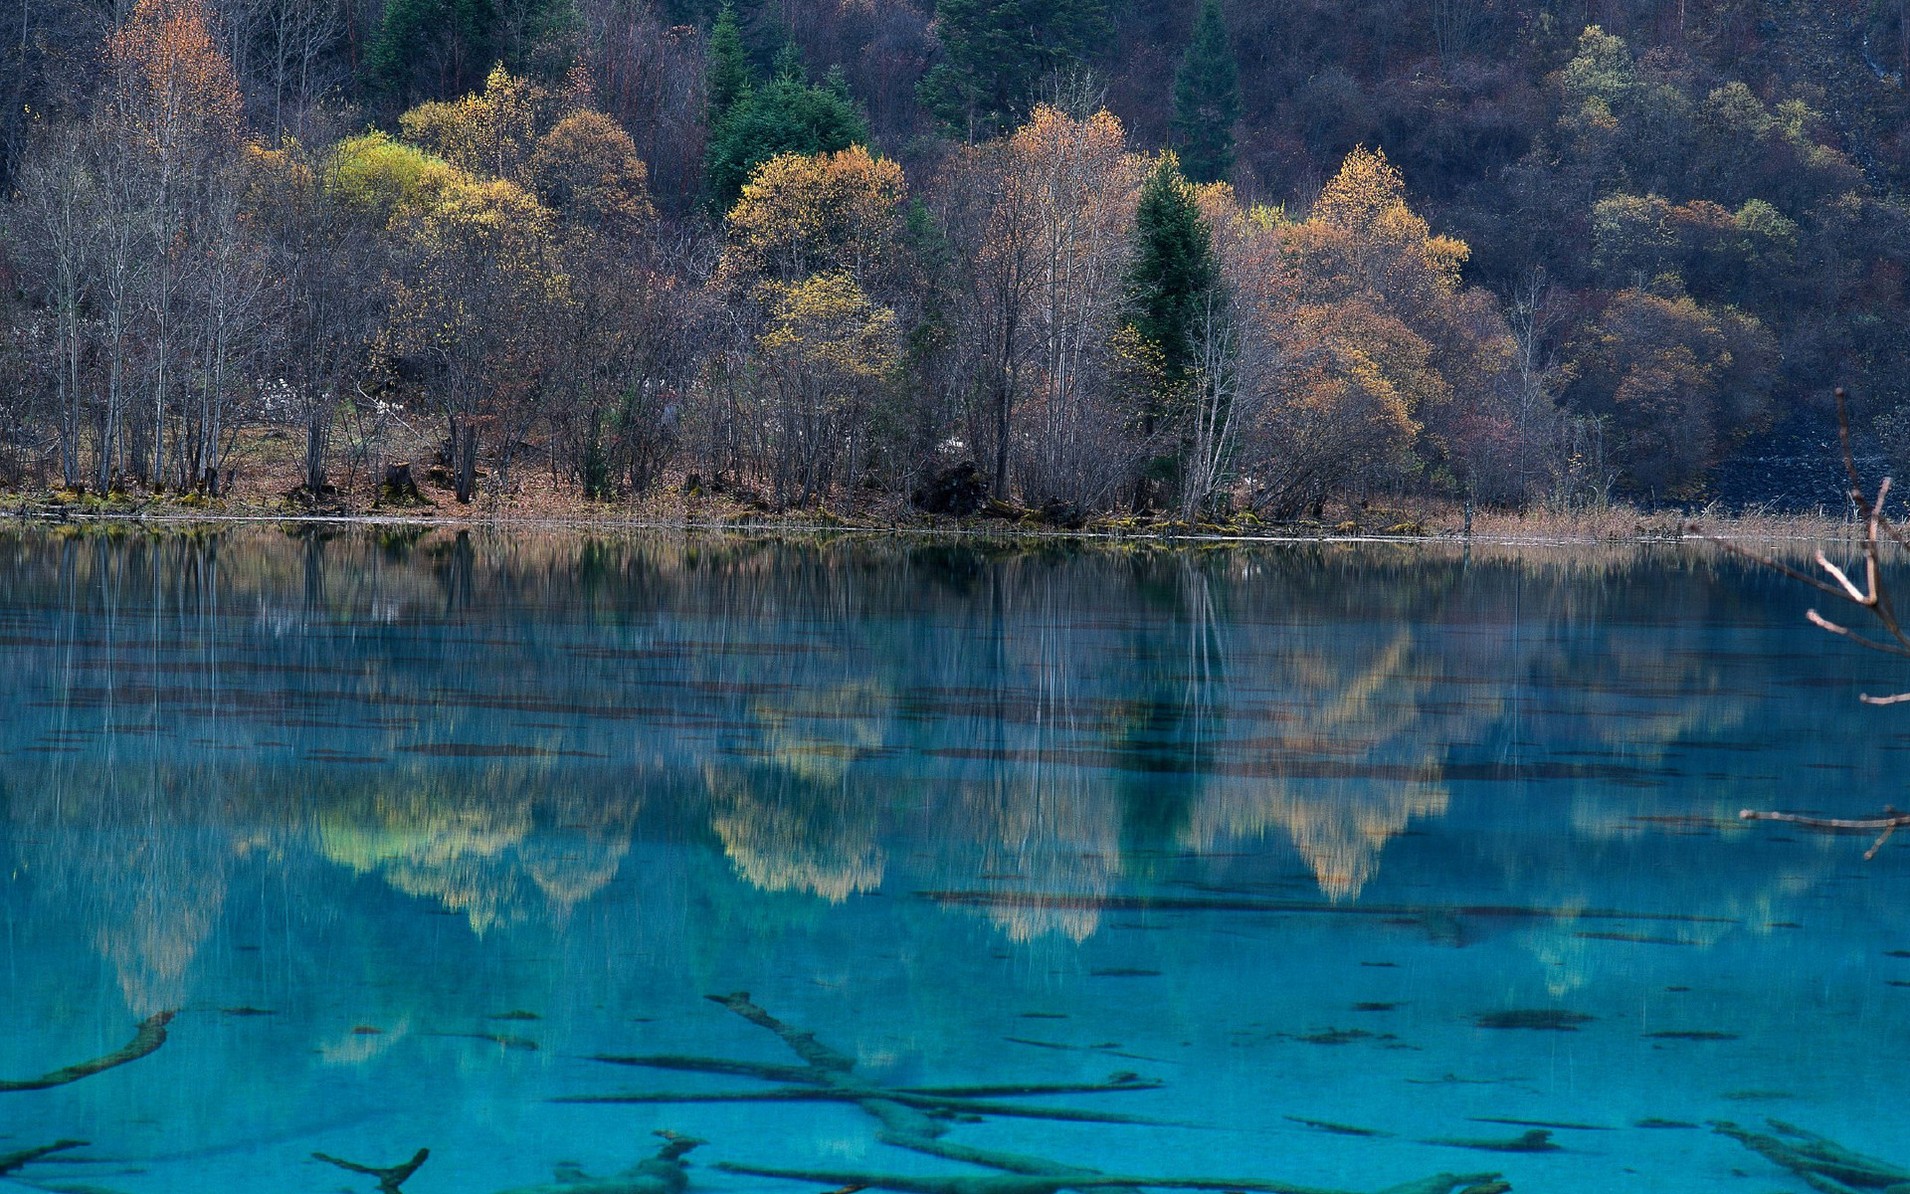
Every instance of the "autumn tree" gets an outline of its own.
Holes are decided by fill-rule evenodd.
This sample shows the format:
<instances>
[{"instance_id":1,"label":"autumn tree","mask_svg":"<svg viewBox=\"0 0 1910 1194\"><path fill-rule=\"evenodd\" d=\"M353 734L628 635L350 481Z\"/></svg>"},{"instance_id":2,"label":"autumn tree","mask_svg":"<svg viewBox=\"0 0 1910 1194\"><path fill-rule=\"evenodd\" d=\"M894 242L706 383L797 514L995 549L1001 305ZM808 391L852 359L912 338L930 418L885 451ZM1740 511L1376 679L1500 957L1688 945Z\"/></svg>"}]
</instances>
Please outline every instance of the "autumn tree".
<instances>
[{"instance_id":1,"label":"autumn tree","mask_svg":"<svg viewBox=\"0 0 1910 1194\"><path fill-rule=\"evenodd\" d=\"M768 324L757 340L770 399L763 430L763 453L779 507L806 505L829 487L842 469L857 471L866 452L868 424L875 404L890 384L899 359L899 343L894 312L873 302L848 272L832 271L786 286L775 286Z\"/></svg>"},{"instance_id":2,"label":"autumn tree","mask_svg":"<svg viewBox=\"0 0 1910 1194\"><path fill-rule=\"evenodd\" d=\"M1256 438L1256 506L1280 518L1319 512L1328 499L1349 489L1397 483L1422 465L1462 467L1470 446L1451 432L1471 425L1465 414L1483 400L1486 370L1510 367L1510 352L1489 318L1483 326L1471 316L1486 300L1463 294L1458 273L1468 251L1464 243L1434 234L1406 202L1403 177L1380 153L1357 149L1323 190L1306 220L1281 229L1279 285L1261 289L1252 308L1257 331L1280 346L1276 367L1254 379L1263 390L1263 417Z\"/></svg>"},{"instance_id":3,"label":"autumn tree","mask_svg":"<svg viewBox=\"0 0 1910 1194\"><path fill-rule=\"evenodd\" d=\"M1016 203L1025 203L1031 224L1032 283L1025 298L1032 353L1026 444L1020 474L1023 491L1038 500L1095 506L1129 483L1143 448L1137 441L1139 412L1114 387L1115 336L1121 325L1125 276L1144 161L1129 151L1121 121L1104 110L1082 120L1042 104L1008 142L1008 162Z\"/></svg>"},{"instance_id":4,"label":"autumn tree","mask_svg":"<svg viewBox=\"0 0 1910 1194\"><path fill-rule=\"evenodd\" d=\"M529 159L536 146L539 131L552 107L552 98L546 89L497 65L488 72L483 89L450 101L427 101L405 112L399 120L404 140L439 157L466 173L527 183Z\"/></svg>"},{"instance_id":5,"label":"autumn tree","mask_svg":"<svg viewBox=\"0 0 1910 1194\"><path fill-rule=\"evenodd\" d=\"M571 301L569 280L558 257L553 216L531 193L505 179L469 179L450 185L435 205L410 224L408 259L396 281L392 318L385 335L384 352L397 379L414 384L442 415L458 501L469 502L475 495L481 438L494 436L500 491L550 376L552 327L567 316Z\"/></svg>"},{"instance_id":6,"label":"autumn tree","mask_svg":"<svg viewBox=\"0 0 1910 1194\"><path fill-rule=\"evenodd\" d=\"M527 163L527 172L541 201L578 234L602 236L627 245L654 222L657 213L649 197L647 168L628 133L607 116L592 109L567 114L538 139Z\"/></svg>"},{"instance_id":7,"label":"autumn tree","mask_svg":"<svg viewBox=\"0 0 1910 1194\"><path fill-rule=\"evenodd\" d=\"M1232 173L1234 162L1234 127L1241 114L1237 65L1218 0L1204 0L1191 41L1175 76L1173 99L1173 125L1181 169L1189 179L1199 184L1225 180Z\"/></svg>"},{"instance_id":8,"label":"autumn tree","mask_svg":"<svg viewBox=\"0 0 1910 1194\"><path fill-rule=\"evenodd\" d=\"M139 312L145 360L143 384L150 403L130 424L133 470L149 481L218 490L231 391L246 375L237 365L262 321L260 308L266 289L258 245L241 210L247 160L242 152L245 131L239 85L213 37L201 0L140 0L126 22L107 40L113 80L112 132L124 167L142 176L146 193L138 214L147 260ZM117 418L102 442L110 448L117 437Z\"/></svg>"},{"instance_id":9,"label":"autumn tree","mask_svg":"<svg viewBox=\"0 0 1910 1194\"><path fill-rule=\"evenodd\" d=\"M1673 286L1656 290L1628 289L1615 294L1599 318L1588 327L1578 353L1583 372L1568 395L1576 406L1610 416L1619 439L1620 487L1644 499L1701 497L1710 468L1742 438L1755 432L1766 419L1777 350L1775 341L1757 318L1732 308L1706 308Z\"/></svg>"},{"instance_id":10,"label":"autumn tree","mask_svg":"<svg viewBox=\"0 0 1910 1194\"><path fill-rule=\"evenodd\" d=\"M726 219L727 240L720 267L722 277L742 286L764 279L790 285L818 272L844 272L862 286L888 281L896 269L902 246L905 182L899 165L873 156L860 145L836 152L812 155L784 154L766 161L754 171Z\"/></svg>"}]
</instances>

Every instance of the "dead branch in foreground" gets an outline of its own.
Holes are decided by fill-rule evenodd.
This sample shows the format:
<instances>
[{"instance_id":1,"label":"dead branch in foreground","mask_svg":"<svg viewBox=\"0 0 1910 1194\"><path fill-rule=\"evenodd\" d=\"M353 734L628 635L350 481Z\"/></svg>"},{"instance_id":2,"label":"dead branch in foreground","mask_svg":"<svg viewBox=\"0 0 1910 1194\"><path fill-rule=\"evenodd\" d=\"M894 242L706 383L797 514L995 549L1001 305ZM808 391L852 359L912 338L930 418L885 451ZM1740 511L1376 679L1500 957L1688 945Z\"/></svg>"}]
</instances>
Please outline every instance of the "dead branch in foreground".
<instances>
[{"instance_id":1,"label":"dead branch in foreground","mask_svg":"<svg viewBox=\"0 0 1910 1194\"><path fill-rule=\"evenodd\" d=\"M1837 387L1834 391L1841 450L1849 487L1848 498L1863 521L1861 586L1821 551L1815 553L1815 563L1831 579L1827 581L1786 565L1772 556L1755 554L1712 535L1711 541L1730 553L1770 569L1865 611L1883 633L1882 638L1865 635L1810 608L1805 616L1815 626L1873 651L1910 659L1910 638L1896 612L1882 575L1882 556L1887 543L1910 549L1910 538L1886 516L1885 505L1892 483L1888 476L1881 481L1874 496L1868 493L1854 459L1846 390ZM1875 832L1879 835L1863 856L1871 860L1900 826L1910 825L1910 818L1887 806L1879 817L1851 819L1820 818L1774 811L1740 810L1740 819L1777 821L1830 832ZM1865 704L1884 705L1910 702L1910 691L1882 696L1859 694Z\"/></svg>"},{"instance_id":2,"label":"dead branch in foreground","mask_svg":"<svg viewBox=\"0 0 1910 1194\"><path fill-rule=\"evenodd\" d=\"M0 1092L12 1092L41 1090L74 1082L102 1071L140 1059L157 1050L167 1039L166 1027L176 1013L172 1011L163 1011L148 1018L140 1024L134 1037L126 1046L105 1055L58 1069L33 1079L15 1080L0 1080Z\"/></svg>"}]
</instances>

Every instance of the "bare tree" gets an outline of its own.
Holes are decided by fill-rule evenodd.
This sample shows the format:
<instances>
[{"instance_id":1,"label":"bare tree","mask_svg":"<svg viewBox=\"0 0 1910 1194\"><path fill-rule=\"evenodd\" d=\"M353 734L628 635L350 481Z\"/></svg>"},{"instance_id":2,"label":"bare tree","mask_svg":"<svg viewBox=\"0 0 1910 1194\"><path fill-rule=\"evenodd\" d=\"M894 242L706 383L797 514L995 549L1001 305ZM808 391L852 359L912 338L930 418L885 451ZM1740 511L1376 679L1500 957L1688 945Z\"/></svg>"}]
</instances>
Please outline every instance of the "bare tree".
<instances>
[{"instance_id":1,"label":"bare tree","mask_svg":"<svg viewBox=\"0 0 1910 1194\"><path fill-rule=\"evenodd\" d=\"M19 243L31 256L28 262L39 281L38 295L52 319L61 482L70 489L83 483L80 453L100 248L99 193L86 138L63 135L45 137L20 173Z\"/></svg>"},{"instance_id":2,"label":"bare tree","mask_svg":"<svg viewBox=\"0 0 1910 1194\"><path fill-rule=\"evenodd\" d=\"M951 335L942 373L965 415L967 448L989 468L993 493L1006 494L1029 344L1025 312L1034 278L1035 220L1016 179L1005 143L999 141L956 150L945 169L942 184L930 190L940 204L938 214L959 263L951 300Z\"/></svg>"}]
</instances>

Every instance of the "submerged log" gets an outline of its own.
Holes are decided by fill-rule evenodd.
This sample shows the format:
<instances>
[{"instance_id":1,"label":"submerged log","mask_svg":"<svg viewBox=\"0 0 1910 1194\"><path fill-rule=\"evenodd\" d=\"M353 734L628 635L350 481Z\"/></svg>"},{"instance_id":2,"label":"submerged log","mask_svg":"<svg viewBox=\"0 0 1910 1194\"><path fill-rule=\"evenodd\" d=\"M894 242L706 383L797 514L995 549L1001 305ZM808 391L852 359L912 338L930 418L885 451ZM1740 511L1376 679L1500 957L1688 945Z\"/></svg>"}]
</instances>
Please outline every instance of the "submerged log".
<instances>
[{"instance_id":1,"label":"submerged log","mask_svg":"<svg viewBox=\"0 0 1910 1194\"><path fill-rule=\"evenodd\" d=\"M1910 1183L1910 1171L1852 1151L1823 1136L1775 1119L1766 1121L1778 1136L1747 1131L1728 1121L1713 1122L1713 1130L1735 1140L1779 1166L1790 1171L1813 1188L1833 1194L1851 1194L1856 1191L1889 1190ZM1790 1143L1778 1137L1787 1137L1800 1143Z\"/></svg>"},{"instance_id":2,"label":"submerged log","mask_svg":"<svg viewBox=\"0 0 1910 1194\"><path fill-rule=\"evenodd\" d=\"M1132 1176L1073 1172L1057 1174L1003 1174L943 1176L908 1174L883 1174L838 1170L779 1169L722 1163L716 1167L726 1172L806 1182L894 1191L898 1194L1058 1194L1062 1191L1141 1189L1172 1189L1244 1192L1248 1194L1346 1194L1340 1191L1269 1180L1245 1178ZM1380 1194L1450 1194L1454 1191L1485 1186L1499 1182L1499 1174L1440 1174L1388 1188Z\"/></svg>"},{"instance_id":3,"label":"submerged log","mask_svg":"<svg viewBox=\"0 0 1910 1194\"><path fill-rule=\"evenodd\" d=\"M1561 1146L1551 1141L1552 1131L1545 1129L1534 1128L1512 1138L1439 1138L1427 1139L1424 1143L1442 1146L1511 1153L1535 1153L1561 1151Z\"/></svg>"},{"instance_id":4,"label":"submerged log","mask_svg":"<svg viewBox=\"0 0 1910 1194\"><path fill-rule=\"evenodd\" d=\"M75 1139L62 1139L51 1144L12 1151L0 1155L0 1176L10 1175L24 1166L51 1154L85 1146L91 1142Z\"/></svg>"},{"instance_id":5,"label":"submerged log","mask_svg":"<svg viewBox=\"0 0 1910 1194\"><path fill-rule=\"evenodd\" d=\"M407 1161L394 1166L382 1167L366 1166L320 1152L313 1152L312 1158L348 1171L378 1178L377 1190L382 1194L399 1194L402 1184L414 1174L429 1157L429 1149L421 1148Z\"/></svg>"},{"instance_id":6,"label":"submerged log","mask_svg":"<svg viewBox=\"0 0 1910 1194\"><path fill-rule=\"evenodd\" d=\"M1107 1174L1037 1156L976 1148L944 1140L947 1119L988 1115L1028 1116L1084 1122L1151 1123L1130 1117L999 1103L988 1097L1151 1089L1159 1086L1130 1073L1115 1074L1105 1084L1009 1085L904 1088L883 1086L854 1077L855 1060L764 1011L744 992L708 998L758 1027L776 1034L806 1065L801 1069L678 1056L618 1059L624 1063L707 1072L744 1073L786 1083L781 1088L762 1092L681 1097L701 1101L793 1101L809 1099L853 1102L879 1121L878 1141L895 1147L994 1171L986 1174L932 1175L759 1167L724 1162L716 1167L725 1172L806 1182L841 1191L880 1189L905 1194L1052 1194L1121 1189L1175 1189L1237 1192L1241 1194L1340 1194L1271 1179ZM1451 1194L1456 1188L1478 1192L1503 1190L1497 1173L1456 1175L1442 1173L1387 1189L1383 1194ZM562 1187L541 1187L507 1194L627 1194L625 1187L582 1185L573 1174ZM679 1096L633 1095L569 1098L560 1101L677 1101ZM678 1194L643 1190L636 1194Z\"/></svg>"},{"instance_id":7,"label":"submerged log","mask_svg":"<svg viewBox=\"0 0 1910 1194\"><path fill-rule=\"evenodd\" d=\"M776 1034L804 1063L801 1067L682 1055L596 1055L592 1058L606 1063L677 1071L742 1075L782 1084L763 1091L643 1092L557 1096L552 1102L594 1104L728 1103L821 1101L854 1103L879 1120L886 1131L906 1137L934 1138L946 1132L949 1121L990 1116L1072 1122L1165 1126L1162 1121L1133 1116L993 1101L992 1094L1032 1096L1159 1089L1160 1083L1125 1071L1102 1083L998 1085L932 1088L889 1087L854 1076L855 1060L819 1041L814 1034L784 1023L753 1002L746 991L707 998L758 1027Z\"/></svg>"},{"instance_id":8,"label":"submerged log","mask_svg":"<svg viewBox=\"0 0 1910 1194\"><path fill-rule=\"evenodd\" d=\"M21 1080L0 1080L0 1092L11 1092L41 1090L74 1082L112 1068L130 1063L151 1054L163 1045L167 1038L167 1026L177 1012L168 1010L157 1013L141 1022L133 1039L126 1045L108 1054L49 1072L37 1078Z\"/></svg>"},{"instance_id":9,"label":"submerged log","mask_svg":"<svg viewBox=\"0 0 1910 1194\"><path fill-rule=\"evenodd\" d=\"M683 1194L688 1182L687 1167L682 1158L705 1141L664 1130L656 1133L665 1142L656 1152L620 1174L605 1178L592 1177L573 1164L558 1165L552 1183L511 1189L499 1194Z\"/></svg>"}]
</instances>

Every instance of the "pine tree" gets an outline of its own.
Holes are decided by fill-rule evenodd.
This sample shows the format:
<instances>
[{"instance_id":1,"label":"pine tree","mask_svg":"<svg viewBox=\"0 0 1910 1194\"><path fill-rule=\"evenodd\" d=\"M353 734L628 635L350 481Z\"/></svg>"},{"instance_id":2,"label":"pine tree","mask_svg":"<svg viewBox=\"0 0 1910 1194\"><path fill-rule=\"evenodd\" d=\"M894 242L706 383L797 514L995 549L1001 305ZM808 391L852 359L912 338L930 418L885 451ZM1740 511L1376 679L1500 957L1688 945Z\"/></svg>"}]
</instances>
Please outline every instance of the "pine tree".
<instances>
[{"instance_id":1,"label":"pine tree","mask_svg":"<svg viewBox=\"0 0 1910 1194\"><path fill-rule=\"evenodd\" d=\"M866 122L840 83L815 85L806 81L799 53L790 47L778 55L776 78L764 86L743 91L712 131L708 150L706 184L710 202L717 212L728 211L753 171L763 163L785 152L809 155L843 150L854 144L869 144L870 137Z\"/></svg>"},{"instance_id":2,"label":"pine tree","mask_svg":"<svg viewBox=\"0 0 1910 1194\"><path fill-rule=\"evenodd\" d=\"M709 38L706 74L706 89L709 121L712 128L716 127L735 102L750 87L750 71L734 4L726 1L720 9Z\"/></svg>"},{"instance_id":3,"label":"pine tree","mask_svg":"<svg viewBox=\"0 0 1910 1194\"><path fill-rule=\"evenodd\" d=\"M376 86L405 107L419 100L452 98L478 88L499 56L499 18L493 0L391 0L366 58Z\"/></svg>"},{"instance_id":4,"label":"pine tree","mask_svg":"<svg viewBox=\"0 0 1910 1194\"><path fill-rule=\"evenodd\" d=\"M1232 172L1235 151L1233 128L1240 115L1237 63L1227 33L1218 0L1205 0L1190 44L1175 78L1173 122L1185 177L1197 183L1224 181Z\"/></svg>"},{"instance_id":5,"label":"pine tree","mask_svg":"<svg viewBox=\"0 0 1910 1194\"><path fill-rule=\"evenodd\" d=\"M1218 281L1219 269L1209 229L1197 205L1194 187L1183 177L1173 153L1165 153L1143 187L1136 212L1135 255L1128 277L1129 320L1142 339L1159 351L1166 382L1176 383L1184 379L1194 359L1194 341L1207 299Z\"/></svg>"},{"instance_id":6,"label":"pine tree","mask_svg":"<svg viewBox=\"0 0 1910 1194\"><path fill-rule=\"evenodd\" d=\"M918 96L943 125L957 135L979 140L1010 128L1029 112L1045 79L1052 73L1085 60L1112 36L1107 0L940 0L936 8L936 29L943 48L943 60L921 80Z\"/></svg>"}]
</instances>

